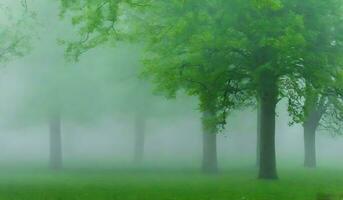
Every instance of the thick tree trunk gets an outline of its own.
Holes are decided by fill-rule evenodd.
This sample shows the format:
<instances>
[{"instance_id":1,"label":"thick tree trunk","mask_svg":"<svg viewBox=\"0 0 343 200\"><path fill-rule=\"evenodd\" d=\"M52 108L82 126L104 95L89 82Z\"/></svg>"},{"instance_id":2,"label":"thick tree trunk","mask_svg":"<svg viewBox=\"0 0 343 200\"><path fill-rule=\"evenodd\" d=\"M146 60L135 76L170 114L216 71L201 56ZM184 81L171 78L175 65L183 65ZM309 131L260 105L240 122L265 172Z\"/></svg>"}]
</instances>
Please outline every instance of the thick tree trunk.
<instances>
[{"instance_id":1,"label":"thick tree trunk","mask_svg":"<svg viewBox=\"0 0 343 200\"><path fill-rule=\"evenodd\" d=\"M278 88L277 87L277 79L273 76L271 72L266 71L261 79L260 92L261 113L260 134L260 151L259 178L262 179L277 179L276 161L275 138L275 112L277 101Z\"/></svg>"},{"instance_id":2,"label":"thick tree trunk","mask_svg":"<svg viewBox=\"0 0 343 200\"><path fill-rule=\"evenodd\" d=\"M261 126L260 128L261 120L261 105L259 101L257 103L257 132L256 149L256 166L259 167L260 163L260 130Z\"/></svg>"},{"instance_id":3,"label":"thick tree trunk","mask_svg":"<svg viewBox=\"0 0 343 200\"><path fill-rule=\"evenodd\" d=\"M58 170L62 168L62 150L61 131L61 121L60 116L61 115L57 114L53 116L51 116L50 121L50 167L51 169Z\"/></svg>"},{"instance_id":4,"label":"thick tree trunk","mask_svg":"<svg viewBox=\"0 0 343 200\"><path fill-rule=\"evenodd\" d=\"M205 112L203 115L203 152L202 169L204 173L217 173L218 171L217 156L217 135L215 129L216 128L209 128L206 124L205 120L212 116L209 112Z\"/></svg>"},{"instance_id":5,"label":"thick tree trunk","mask_svg":"<svg viewBox=\"0 0 343 200\"><path fill-rule=\"evenodd\" d=\"M135 126L135 137L134 156L134 162L139 163L141 163L143 160L144 153L145 135L145 130L146 126L144 117L142 117L139 113L136 117Z\"/></svg>"}]
</instances>

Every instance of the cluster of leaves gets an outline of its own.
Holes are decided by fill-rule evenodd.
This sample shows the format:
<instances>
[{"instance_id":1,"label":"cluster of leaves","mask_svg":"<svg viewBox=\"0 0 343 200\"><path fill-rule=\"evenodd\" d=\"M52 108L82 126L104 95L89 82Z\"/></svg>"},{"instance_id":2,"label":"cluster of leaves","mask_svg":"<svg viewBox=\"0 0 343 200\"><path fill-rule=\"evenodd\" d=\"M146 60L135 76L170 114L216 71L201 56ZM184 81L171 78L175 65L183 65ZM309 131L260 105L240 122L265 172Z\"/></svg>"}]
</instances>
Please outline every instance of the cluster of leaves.
<instances>
[{"instance_id":1,"label":"cluster of leaves","mask_svg":"<svg viewBox=\"0 0 343 200\"><path fill-rule=\"evenodd\" d=\"M81 41L68 44L67 53L76 59L84 51L106 42L120 39L124 36L140 41L146 46L144 59L145 69L143 73L150 77L157 89L172 97L176 96L178 91L183 90L188 94L199 98L201 111L213 113L209 125L224 125L227 114L233 109L249 105L261 96L261 90L268 90L270 80L274 81L277 100L287 97L289 101L289 110L295 123L304 122L315 104L326 104L318 107L331 111L330 106L340 108L340 96L336 91L341 87L337 82L341 64L342 3L336 0L325 2L314 0L305 1L293 0L205 0L176 0L172 1L162 0L109 0L105 1L77 0L70 1L62 0L63 14L67 10L73 11L73 24L80 29ZM332 111L328 115L333 116Z\"/></svg>"},{"instance_id":2,"label":"cluster of leaves","mask_svg":"<svg viewBox=\"0 0 343 200\"><path fill-rule=\"evenodd\" d=\"M112 51L106 48L110 53L105 53L111 58L112 64L106 64L114 69L108 71L108 84L112 84L112 88L111 95L106 95L112 103L112 108L111 112L138 113L151 116L162 115L174 113L181 113L180 109L176 109L172 104L166 106L164 99L153 94L151 84L146 81L141 79L140 72L142 66L138 58L142 48L140 44L131 45L130 52L120 40L129 38L128 35L123 35L127 25L119 22L124 21L123 11L130 7L137 9L145 9L150 5L148 0L144 1L124 0L106 0L102 1L98 0L63 0L61 3L61 17L71 17L71 22L78 30L78 34L81 39L74 41L63 41L62 43L67 46L66 53L67 58L73 61L79 60L80 56L89 50L106 43L115 44L119 50ZM162 108L163 111L158 111L154 108ZM166 109L166 107L172 107L173 110ZM122 58L127 60L121 63ZM190 99L183 98L183 100L188 101ZM189 105L188 102L183 105ZM115 107L115 111L112 109Z\"/></svg>"},{"instance_id":3,"label":"cluster of leaves","mask_svg":"<svg viewBox=\"0 0 343 200\"><path fill-rule=\"evenodd\" d=\"M132 6L144 7L146 4L145 0L141 1L129 0L61 0L61 16L64 17L71 15L71 20L73 25L79 29L78 33L81 40L75 41L62 41L63 44L67 45L66 54L70 60L78 60L80 55L89 50L107 42L115 40L116 41L120 39L121 37L117 27L117 23L121 15L120 10L121 5L125 4Z\"/></svg>"},{"instance_id":4,"label":"cluster of leaves","mask_svg":"<svg viewBox=\"0 0 343 200\"><path fill-rule=\"evenodd\" d=\"M342 97L341 92L342 84L340 84L343 63L342 62L343 45L342 35L343 31L342 20L342 16L343 6L341 2L333 0L328 2L309 1L303 2L299 2L296 11L303 14L305 28L303 33L306 39L306 45L302 54L301 77L292 77L288 83L289 110L293 119L292 123L304 123L314 117L316 121L320 121L320 126L338 131L337 127L341 126L342 122L340 116L342 112Z\"/></svg>"},{"instance_id":5,"label":"cluster of leaves","mask_svg":"<svg viewBox=\"0 0 343 200\"><path fill-rule=\"evenodd\" d=\"M288 13L283 9L285 5L271 1L216 1L204 1L200 4L194 0L186 1L150 1L150 7L137 14L137 10L127 23L134 21L135 28L131 28L137 36L147 44L145 62L146 67L144 73L148 74L159 90L165 91L168 95L175 96L178 90L185 90L188 94L199 97L200 107L203 112L209 111L213 113L215 119L210 119L210 124L225 125L227 115L234 109L251 104L256 98L261 79L265 78L265 71L270 71L276 79L300 72L298 65L300 61L298 49L302 48L305 42L301 32L304 26L301 16L295 13Z\"/></svg>"},{"instance_id":6,"label":"cluster of leaves","mask_svg":"<svg viewBox=\"0 0 343 200\"><path fill-rule=\"evenodd\" d=\"M34 24L34 17L35 17L34 13L29 11L27 7L26 1L23 1L23 3L18 10L21 12L17 12L14 15L14 8L4 5L0 5L0 62L4 63L7 62L15 57L20 57L24 55L29 51L30 47L30 40L32 36L32 29L29 29L30 26ZM17 13L20 13L19 16Z\"/></svg>"}]
</instances>

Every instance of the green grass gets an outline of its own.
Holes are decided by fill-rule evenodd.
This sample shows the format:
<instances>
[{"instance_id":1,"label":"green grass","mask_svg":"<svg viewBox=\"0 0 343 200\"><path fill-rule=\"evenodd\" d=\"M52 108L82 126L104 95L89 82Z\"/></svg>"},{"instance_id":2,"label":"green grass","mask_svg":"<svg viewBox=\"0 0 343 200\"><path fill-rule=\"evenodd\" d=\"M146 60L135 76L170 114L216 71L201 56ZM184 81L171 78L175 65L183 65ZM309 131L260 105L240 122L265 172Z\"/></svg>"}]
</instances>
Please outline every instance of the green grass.
<instances>
[{"instance_id":1,"label":"green grass","mask_svg":"<svg viewBox=\"0 0 343 200\"><path fill-rule=\"evenodd\" d=\"M187 170L102 170L89 170L85 169L75 170L65 170L61 172L53 172L46 170L21 170L15 169L7 170L5 169L0 171L0 200L89 200L127 200L314 200L318 194L330 194L335 196L335 199L339 199L339 195L343 194L343 170L334 169L326 168L328 169L305 170L301 168L293 169L279 169L280 180L276 181L261 181L256 179L256 170L252 168L242 168L223 171L217 175L203 175L197 171Z\"/></svg>"}]
</instances>

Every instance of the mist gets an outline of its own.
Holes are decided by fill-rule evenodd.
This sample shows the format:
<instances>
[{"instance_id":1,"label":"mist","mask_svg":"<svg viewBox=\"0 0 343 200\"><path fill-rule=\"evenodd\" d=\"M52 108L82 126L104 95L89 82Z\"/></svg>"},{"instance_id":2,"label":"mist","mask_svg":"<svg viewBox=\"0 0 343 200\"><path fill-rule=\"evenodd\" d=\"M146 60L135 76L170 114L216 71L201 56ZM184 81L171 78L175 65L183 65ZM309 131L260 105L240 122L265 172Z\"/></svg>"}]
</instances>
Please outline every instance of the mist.
<instances>
[{"instance_id":1,"label":"mist","mask_svg":"<svg viewBox=\"0 0 343 200\"><path fill-rule=\"evenodd\" d=\"M343 190L343 140L341 131L343 115L342 37L342 3L331 0L327 3L277 0L263 1L194 1L147 1L27 0L19 1L3 0L0 6L0 199L137 199L217 200L221 199L262 200L286 199L331 200L342 198Z\"/></svg>"}]
</instances>

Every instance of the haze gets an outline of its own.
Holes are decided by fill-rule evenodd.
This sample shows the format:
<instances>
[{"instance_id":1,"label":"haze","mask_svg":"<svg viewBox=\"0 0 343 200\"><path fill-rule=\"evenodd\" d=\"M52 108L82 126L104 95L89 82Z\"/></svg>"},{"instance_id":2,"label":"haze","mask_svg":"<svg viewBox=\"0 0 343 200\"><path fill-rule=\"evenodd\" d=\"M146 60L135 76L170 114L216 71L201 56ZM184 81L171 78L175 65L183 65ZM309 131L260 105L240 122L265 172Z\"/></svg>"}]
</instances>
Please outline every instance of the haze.
<instances>
[{"instance_id":1,"label":"haze","mask_svg":"<svg viewBox=\"0 0 343 200\"><path fill-rule=\"evenodd\" d=\"M260 200L289 199L336 199L343 194L343 140L341 136L342 74L340 22L343 18L336 12L343 4L324 7L317 1L303 5L300 1L294 0L295 9L284 0L271 0L261 4L251 1L202 1L201 7L195 0L183 1L100 1L32 0L22 1L2 0L0 4L0 125L0 199L199 199L256 199ZM318 4L318 16L302 16L302 9ZM313 113L324 108L312 132L310 120ZM285 34L281 31L283 20L289 20ZM331 18L324 17L326 12L332 14ZM270 110L276 104L275 112ZM276 63L281 67L270 66ZM242 24L236 23L241 18Z\"/></svg>"}]
</instances>

